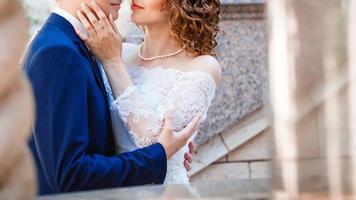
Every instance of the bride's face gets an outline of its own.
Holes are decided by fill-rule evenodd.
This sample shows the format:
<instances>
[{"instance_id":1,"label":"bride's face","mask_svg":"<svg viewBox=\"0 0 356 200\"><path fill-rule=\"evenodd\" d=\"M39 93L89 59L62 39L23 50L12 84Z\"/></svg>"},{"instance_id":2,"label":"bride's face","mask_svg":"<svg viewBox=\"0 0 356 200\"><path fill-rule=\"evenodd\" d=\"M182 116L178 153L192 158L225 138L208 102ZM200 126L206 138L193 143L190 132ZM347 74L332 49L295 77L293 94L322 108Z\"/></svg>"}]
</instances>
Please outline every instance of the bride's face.
<instances>
[{"instance_id":1,"label":"bride's face","mask_svg":"<svg viewBox=\"0 0 356 200\"><path fill-rule=\"evenodd\" d=\"M132 14L131 18L132 22L138 25L146 25L156 23L168 23L169 21L169 17L168 19L169 14L164 8L165 0L132 0Z\"/></svg>"}]
</instances>

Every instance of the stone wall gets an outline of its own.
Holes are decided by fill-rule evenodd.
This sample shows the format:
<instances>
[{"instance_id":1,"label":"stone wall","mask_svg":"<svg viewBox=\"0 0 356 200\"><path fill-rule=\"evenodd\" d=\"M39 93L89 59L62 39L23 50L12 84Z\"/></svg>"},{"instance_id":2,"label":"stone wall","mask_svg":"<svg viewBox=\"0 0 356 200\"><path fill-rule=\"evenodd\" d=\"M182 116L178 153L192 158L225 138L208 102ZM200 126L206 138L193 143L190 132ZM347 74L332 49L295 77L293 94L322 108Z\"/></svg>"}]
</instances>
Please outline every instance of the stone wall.
<instances>
[{"instance_id":1,"label":"stone wall","mask_svg":"<svg viewBox=\"0 0 356 200\"><path fill-rule=\"evenodd\" d=\"M217 90L216 96L209 111L207 121L200 130L200 134L195 141L199 144L202 144L222 131L237 123L244 117L266 104L268 85L267 56L267 51L268 43L265 20L264 19L264 4L241 4L239 0L234 4L230 0L228 5L223 2L222 13L222 20L220 24L221 32L218 37L217 55L223 69L223 76L222 81Z\"/></svg>"},{"instance_id":2,"label":"stone wall","mask_svg":"<svg viewBox=\"0 0 356 200\"><path fill-rule=\"evenodd\" d=\"M220 26L223 30L219 37L218 55L223 67L223 81L219 88L213 105L209 112L210 119L201 130L201 134L198 139L198 142L204 142L208 139L214 137L219 131L224 144L234 143L236 141L226 141L227 137L223 136L224 132L230 132L234 135L234 140L241 138L246 126L239 126L245 118L249 118L250 114L260 107L266 104L268 96L268 69L267 65L268 41L265 18L265 7L262 1L223 1L222 14L222 21ZM233 179L246 179L267 178L271 176L271 153L272 145L270 141L270 135L268 130L265 130L260 133L248 133L245 137L246 143L242 143L235 148L231 148L231 145L227 145L227 155L207 166L197 173L192 174L192 182ZM256 118L249 121L249 129L254 129L259 130ZM198 162L202 160L213 160L210 158L200 158L202 157L217 156L212 153L208 155L204 155L204 152L197 152L203 154L197 156ZM217 147L217 149L210 152L218 152L221 147ZM210 148L215 148L215 145L210 145ZM235 126L239 127L237 130Z\"/></svg>"}]
</instances>

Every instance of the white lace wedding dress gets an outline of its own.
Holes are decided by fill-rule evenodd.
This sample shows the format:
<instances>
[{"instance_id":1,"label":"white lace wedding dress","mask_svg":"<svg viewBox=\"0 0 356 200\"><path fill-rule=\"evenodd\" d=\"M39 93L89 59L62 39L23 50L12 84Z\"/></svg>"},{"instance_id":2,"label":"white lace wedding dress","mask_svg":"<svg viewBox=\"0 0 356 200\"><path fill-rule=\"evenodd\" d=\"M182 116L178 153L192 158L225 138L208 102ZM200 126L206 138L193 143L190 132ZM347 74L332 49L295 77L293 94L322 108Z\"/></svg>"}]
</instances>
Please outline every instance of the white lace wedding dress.
<instances>
[{"instance_id":1,"label":"white lace wedding dress","mask_svg":"<svg viewBox=\"0 0 356 200\"><path fill-rule=\"evenodd\" d=\"M129 133L120 131L115 133L116 145L119 152L128 151L138 147L144 147L152 144L156 142L163 125L164 118L167 111L171 111L173 115L174 123L173 127L177 134L189 123L198 112L203 112L203 119L206 119L208 109L211 104L215 94L216 85L210 74L199 71L184 72L159 66L152 68L145 68L141 66L129 66L128 70L134 84L134 86L128 88L117 98L111 103L112 109L116 110L119 116L129 131ZM188 152L188 144L173 156L168 162L165 184L180 184L189 183L186 170L183 165L184 159L184 153ZM149 138L139 138L136 133L138 131L146 131L151 134Z\"/></svg>"}]
</instances>

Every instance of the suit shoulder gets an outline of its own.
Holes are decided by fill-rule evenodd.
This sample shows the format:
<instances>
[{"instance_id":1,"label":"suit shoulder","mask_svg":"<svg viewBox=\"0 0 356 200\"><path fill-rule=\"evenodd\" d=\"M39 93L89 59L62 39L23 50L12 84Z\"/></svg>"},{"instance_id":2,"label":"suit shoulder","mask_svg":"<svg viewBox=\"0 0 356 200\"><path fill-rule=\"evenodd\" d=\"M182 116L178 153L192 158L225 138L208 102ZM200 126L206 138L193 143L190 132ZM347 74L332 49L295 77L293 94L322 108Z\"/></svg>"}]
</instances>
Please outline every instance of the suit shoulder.
<instances>
[{"instance_id":1,"label":"suit shoulder","mask_svg":"<svg viewBox=\"0 0 356 200\"><path fill-rule=\"evenodd\" d=\"M67 74L69 73L73 75L79 73L86 74L87 69L81 54L77 50L71 46L63 44L51 43L53 44L48 44L36 50L29 59L29 62L25 66L26 71L30 74L34 73L37 74L46 74L46 76L51 76L63 74Z\"/></svg>"},{"instance_id":2,"label":"suit shoulder","mask_svg":"<svg viewBox=\"0 0 356 200\"><path fill-rule=\"evenodd\" d=\"M63 44L49 44L45 46L44 46L36 51L35 56L41 56L58 57L62 57L64 61L65 60L70 60L74 57L72 56L81 56L79 50L71 46Z\"/></svg>"},{"instance_id":3,"label":"suit shoulder","mask_svg":"<svg viewBox=\"0 0 356 200\"><path fill-rule=\"evenodd\" d=\"M32 53L36 53L43 50L44 49L49 49L57 47L65 47L68 49L79 52L77 48L73 42L64 32L54 25L47 24L36 34L31 42L28 50L34 52Z\"/></svg>"}]
</instances>

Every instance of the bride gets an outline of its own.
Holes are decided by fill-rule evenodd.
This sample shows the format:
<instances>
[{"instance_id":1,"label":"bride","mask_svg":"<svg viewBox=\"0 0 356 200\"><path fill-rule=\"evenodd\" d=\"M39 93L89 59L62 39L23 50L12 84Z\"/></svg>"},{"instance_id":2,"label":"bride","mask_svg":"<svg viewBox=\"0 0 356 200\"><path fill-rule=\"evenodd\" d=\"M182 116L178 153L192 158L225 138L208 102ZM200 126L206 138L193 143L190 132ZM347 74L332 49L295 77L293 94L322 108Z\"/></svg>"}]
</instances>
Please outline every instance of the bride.
<instances>
[{"instance_id":1,"label":"bride","mask_svg":"<svg viewBox=\"0 0 356 200\"><path fill-rule=\"evenodd\" d=\"M190 121L198 113L204 114L202 119L206 119L208 109L215 95L216 86L221 78L221 69L217 60L213 57L214 53L213 49L216 45L220 8L220 0L133 0L131 21L139 26L144 31L144 41L141 45L137 46L127 52L128 45L123 45L121 36L113 21L112 16L107 17L95 2L90 5L83 5L82 10L78 12L78 16L88 33L78 30L77 33L100 61L113 91L111 102L111 110L117 118L113 117L113 123L124 123L130 132L115 131L116 144L118 152L129 151L155 143L164 123L164 117L166 113L170 114L173 121L172 129L178 134ZM186 146L168 160L165 183L189 183L183 163L184 159L184 153L188 151Z\"/></svg>"}]
</instances>

